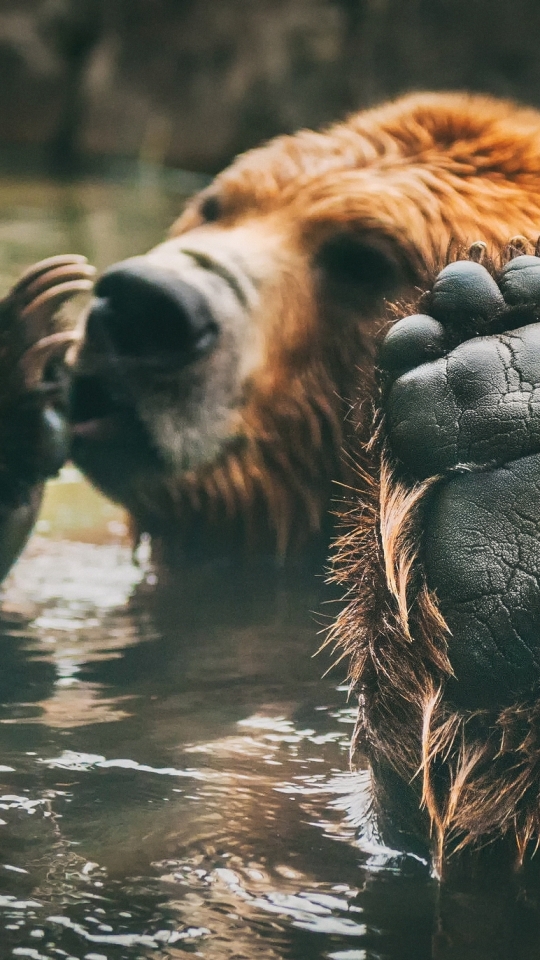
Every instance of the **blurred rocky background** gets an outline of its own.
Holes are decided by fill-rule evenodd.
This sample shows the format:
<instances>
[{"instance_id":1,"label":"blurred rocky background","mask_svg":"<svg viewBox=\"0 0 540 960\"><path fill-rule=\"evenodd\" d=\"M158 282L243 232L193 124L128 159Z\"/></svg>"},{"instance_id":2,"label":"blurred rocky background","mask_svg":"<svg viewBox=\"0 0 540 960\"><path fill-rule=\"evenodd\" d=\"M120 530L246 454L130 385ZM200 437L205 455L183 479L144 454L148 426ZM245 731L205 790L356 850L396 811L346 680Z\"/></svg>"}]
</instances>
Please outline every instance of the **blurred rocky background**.
<instances>
[{"instance_id":1,"label":"blurred rocky background","mask_svg":"<svg viewBox=\"0 0 540 960\"><path fill-rule=\"evenodd\" d=\"M540 0L0 0L0 149L30 148L61 169L88 158L120 156L213 172L238 152L280 132L321 124L405 90L424 88L464 88L515 97L531 104L540 104Z\"/></svg>"}]
</instances>

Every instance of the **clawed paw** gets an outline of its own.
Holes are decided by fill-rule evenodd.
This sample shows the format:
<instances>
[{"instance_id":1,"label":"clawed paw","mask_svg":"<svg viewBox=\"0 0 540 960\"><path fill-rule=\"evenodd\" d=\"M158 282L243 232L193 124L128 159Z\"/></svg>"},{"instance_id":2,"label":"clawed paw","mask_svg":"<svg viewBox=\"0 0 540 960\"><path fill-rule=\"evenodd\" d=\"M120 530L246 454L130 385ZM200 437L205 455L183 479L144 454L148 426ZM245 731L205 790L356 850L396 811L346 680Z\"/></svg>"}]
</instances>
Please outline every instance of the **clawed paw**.
<instances>
[{"instance_id":1,"label":"clawed paw","mask_svg":"<svg viewBox=\"0 0 540 960\"><path fill-rule=\"evenodd\" d=\"M391 844L412 843L430 834L439 868L447 850L484 844L495 837L514 837L518 863L540 835L540 815L538 806L540 723L540 258L521 251L498 269L482 262L483 245L475 244L469 259L447 264L413 308L392 327L380 347L377 429L361 450L358 497L344 516L344 533L336 548L336 578L346 586L349 600L331 633L351 661L350 673L361 702L353 750L368 757L372 767L374 804L383 834Z\"/></svg>"},{"instance_id":2,"label":"clawed paw","mask_svg":"<svg viewBox=\"0 0 540 960\"><path fill-rule=\"evenodd\" d=\"M77 338L76 332L59 317L59 309L76 294L91 291L95 270L82 255L60 255L43 260L29 268L0 303L0 500L2 507L10 508L26 498L29 488L55 474L67 457L69 450L68 430L64 414L67 380L62 361L67 351Z\"/></svg>"},{"instance_id":3,"label":"clawed paw","mask_svg":"<svg viewBox=\"0 0 540 960\"><path fill-rule=\"evenodd\" d=\"M472 260L453 262L443 269L419 304L420 312L399 320L385 337L380 356L387 441L399 469L410 483L435 475L442 478L425 505L420 554L429 588L434 592L450 631L449 654L456 681L452 683L454 697L472 707L526 696L540 680L540 257L519 255L495 272Z\"/></svg>"}]
</instances>

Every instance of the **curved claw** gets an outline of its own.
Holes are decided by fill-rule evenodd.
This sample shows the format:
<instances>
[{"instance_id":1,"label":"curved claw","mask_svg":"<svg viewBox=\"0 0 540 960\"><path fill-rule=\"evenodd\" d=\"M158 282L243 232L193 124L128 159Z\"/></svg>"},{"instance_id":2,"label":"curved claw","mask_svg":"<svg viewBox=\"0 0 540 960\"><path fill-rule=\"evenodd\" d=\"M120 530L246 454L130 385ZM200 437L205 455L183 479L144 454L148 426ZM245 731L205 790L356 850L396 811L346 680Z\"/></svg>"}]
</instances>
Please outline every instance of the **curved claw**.
<instances>
[{"instance_id":1,"label":"curved claw","mask_svg":"<svg viewBox=\"0 0 540 960\"><path fill-rule=\"evenodd\" d=\"M20 288L16 292L17 301L26 307L50 289L63 283L80 281L91 285L96 273L95 268L88 263L80 264L66 264L54 267L39 275Z\"/></svg>"},{"instance_id":2,"label":"curved claw","mask_svg":"<svg viewBox=\"0 0 540 960\"><path fill-rule=\"evenodd\" d=\"M26 328L30 342L35 341L39 338L45 327L60 307L68 300L78 293L90 292L93 286L93 280L81 278L54 285L45 290L20 311L20 317Z\"/></svg>"},{"instance_id":3,"label":"curved claw","mask_svg":"<svg viewBox=\"0 0 540 960\"><path fill-rule=\"evenodd\" d=\"M35 390L39 385L48 361L53 357L63 358L80 335L73 330L74 319L65 317L56 318L56 314L64 303L78 294L91 292L95 270L83 255L60 255L38 262L25 272L0 304L2 324L1 353L2 369L1 404L13 401L21 391Z\"/></svg>"},{"instance_id":4,"label":"curved claw","mask_svg":"<svg viewBox=\"0 0 540 960\"><path fill-rule=\"evenodd\" d=\"M506 259L513 259L518 256L530 254L534 253L534 244L523 235L516 235L509 240L503 252L503 257Z\"/></svg>"},{"instance_id":5,"label":"curved claw","mask_svg":"<svg viewBox=\"0 0 540 960\"><path fill-rule=\"evenodd\" d=\"M22 274L11 290L11 295L18 295L21 291L35 280L42 275L59 267L68 266L77 266L82 267L88 263L87 258L81 255L58 255L41 260L30 267Z\"/></svg>"},{"instance_id":6,"label":"curved claw","mask_svg":"<svg viewBox=\"0 0 540 960\"><path fill-rule=\"evenodd\" d=\"M63 358L69 349L80 337L75 331L62 331L43 338L31 346L22 357L19 364L23 377L25 388L29 390L36 389L42 379L44 370L49 360L54 357Z\"/></svg>"},{"instance_id":7,"label":"curved claw","mask_svg":"<svg viewBox=\"0 0 540 960\"><path fill-rule=\"evenodd\" d=\"M49 335L65 323L53 323L54 315L65 302L75 295L92 291L95 270L83 255L60 255L43 260L29 268L13 287L1 305L8 311L4 314L8 325L20 322L21 336L26 345L30 345Z\"/></svg>"},{"instance_id":8,"label":"curved claw","mask_svg":"<svg viewBox=\"0 0 540 960\"><path fill-rule=\"evenodd\" d=\"M468 253L469 259L480 264L486 259L487 253L487 244L483 241L479 240L471 244Z\"/></svg>"}]
</instances>

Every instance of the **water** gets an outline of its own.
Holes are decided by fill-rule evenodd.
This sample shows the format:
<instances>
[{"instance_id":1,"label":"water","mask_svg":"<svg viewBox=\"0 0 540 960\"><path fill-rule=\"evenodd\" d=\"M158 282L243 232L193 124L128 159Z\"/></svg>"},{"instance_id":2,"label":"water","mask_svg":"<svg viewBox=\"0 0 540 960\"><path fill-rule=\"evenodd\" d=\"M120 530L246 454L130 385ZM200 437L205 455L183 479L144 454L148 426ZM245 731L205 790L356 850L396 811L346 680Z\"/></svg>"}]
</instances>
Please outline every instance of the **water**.
<instances>
[{"instance_id":1,"label":"water","mask_svg":"<svg viewBox=\"0 0 540 960\"><path fill-rule=\"evenodd\" d=\"M383 848L370 824L366 773L348 771L348 746L355 715L339 670L322 677L329 664L324 655L313 657L320 643L319 583L229 582L223 572L156 582L144 544L133 559L124 514L90 490L70 467L50 486L37 531L4 588L0 640L0 959L171 960L192 956L220 960L428 960L454 960L540 957L537 893L519 882L468 882L440 891L424 862ZM62 186L41 181L0 183L0 278L3 289L26 262L58 252L82 251L100 266L144 249L159 239L181 202L179 186L146 180L130 185L84 182Z\"/></svg>"}]
</instances>

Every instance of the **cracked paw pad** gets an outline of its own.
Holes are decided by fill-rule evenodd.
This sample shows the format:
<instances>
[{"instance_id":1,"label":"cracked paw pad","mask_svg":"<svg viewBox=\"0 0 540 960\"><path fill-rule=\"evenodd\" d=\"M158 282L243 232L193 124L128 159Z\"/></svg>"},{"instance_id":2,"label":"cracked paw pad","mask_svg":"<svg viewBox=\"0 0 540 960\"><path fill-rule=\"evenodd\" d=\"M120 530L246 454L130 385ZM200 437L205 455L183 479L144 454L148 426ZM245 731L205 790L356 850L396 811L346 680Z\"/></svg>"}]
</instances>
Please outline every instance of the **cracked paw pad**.
<instances>
[{"instance_id":1,"label":"cracked paw pad","mask_svg":"<svg viewBox=\"0 0 540 960\"><path fill-rule=\"evenodd\" d=\"M457 261L444 268L420 303L427 311L403 318L389 331L382 345L379 360L384 382L384 403L390 442L396 458L417 478L449 472L488 469L540 451L540 258L522 255L510 261L495 278L477 261Z\"/></svg>"},{"instance_id":2,"label":"cracked paw pad","mask_svg":"<svg viewBox=\"0 0 540 960\"><path fill-rule=\"evenodd\" d=\"M540 590L540 258L521 254L493 273L476 261L459 261L444 267L418 305L421 311L398 321L385 337L379 357L387 442L407 483L437 475L444 479L432 488L422 514L422 559L427 585L433 590L450 631L448 649L455 677L447 685L453 699L472 707L509 702L517 695L527 696L540 680L540 645L538 641Z\"/></svg>"}]
</instances>

